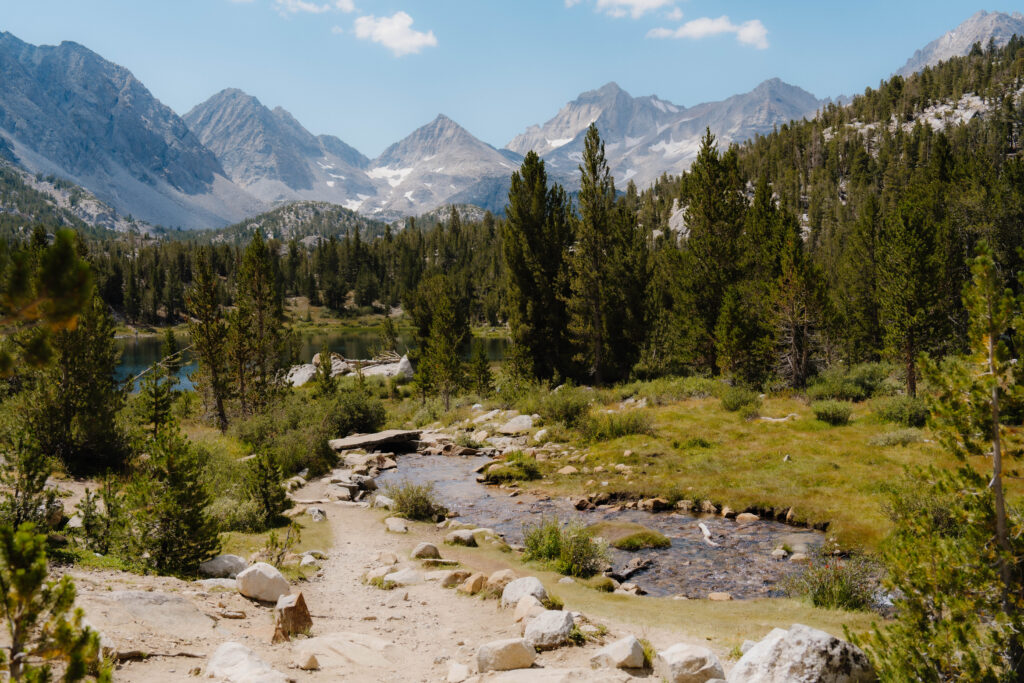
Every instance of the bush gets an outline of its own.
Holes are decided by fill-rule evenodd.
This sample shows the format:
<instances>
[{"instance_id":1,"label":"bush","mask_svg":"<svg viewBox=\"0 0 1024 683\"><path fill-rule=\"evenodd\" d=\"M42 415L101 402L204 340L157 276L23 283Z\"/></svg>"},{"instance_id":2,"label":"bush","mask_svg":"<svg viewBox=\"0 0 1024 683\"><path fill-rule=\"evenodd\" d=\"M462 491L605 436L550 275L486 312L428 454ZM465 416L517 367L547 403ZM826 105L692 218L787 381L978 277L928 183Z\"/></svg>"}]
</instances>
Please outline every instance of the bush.
<instances>
[{"instance_id":1,"label":"bush","mask_svg":"<svg viewBox=\"0 0 1024 683\"><path fill-rule=\"evenodd\" d=\"M897 396L886 399L879 404L875 412L882 420L899 424L909 427L923 427L927 422L929 411L925 402L920 398L905 396Z\"/></svg>"},{"instance_id":2,"label":"bush","mask_svg":"<svg viewBox=\"0 0 1024 683\"><path fill-rule=\"evenodd\" d=\"M746 387L734 386L726 389L723 393L721 399L721 404L724 409L730 412L736 412L746 408L752 408L756 410L760 405L761 401L759 394L755 391Z\"/></svg>"},{"instance_id":3,"label":"bush","mask_svg":"<svg viewBox=\"0 0 1024 683\"><path fill-rule=\"evenodd\" d=\"M852 413L852 406L849 402L829 400L814 403L811 407L817 419L833 426L840 426L848 424Z\"/></svg>"},{"instance_id":4,"label":"bush","mask_svg":"<svg viewBox=\"0 0 1024 683\"><path fill-rule=\"evenodd\" d=\"M432 484L417 484L407 481L403 481L399 483L388 485L385 489L384 494L393 500L395 504L393 510L395 514L411 520L422 521L437 521L439 517L444 517L447 511L438 501Z\"/></svg>"},{"instance_id":5,"label":"bush","mask_svg":"<svg viewBox=\"0 0 1024 683\"><path fill-rule=\"evenodd\" d=\"M499 483L511 481L524 481L538 479L541 475L536 459L525 454L520 451L516 451L506 455L504 461L497 467L493 467L484 474L488 483Z\"/></svg>"},{"instance_id":6,"label":"bush","mask_svg":"<svg viewBox=\"0 0 1024 683\"><path fill-rule=\"evenodd\" d=\"M615 584L613 580L606 576L601 576L593 581L591 584L592 588L600 592L612 593L615 589Z\"/></svg>"},{"instance_id":7,"label":"bush","mask_svg":"<svg viewBox=\"0 0 1024 683\"><path fill-rule=\"evenodd\" d=\"M605 544L595 539L593 533L579 522L571 522L563 528L557 518L543 518L538 524L524 526L524 559L540 561L550 565L561 574L585 578L595 575L608 560L608 550Z\"/></svg>"},{"instance_id":8,"label":"bush","mask_svg":"<svg viewBox=\"0 0 1024 683\"><path fill-rule=\"evenodd\" d=\"M579 430L585 439L591 441L605 441L635 434L653 434L653 429L648 416L638 411L630 411L622 413L602 413L596 416L589 416L580 423Z\"/></svg>"},{"instance_id":9,"label":"bush","mask_svg":"<svg viewBox=\"0 0 1024 683\"><path fill-rule=\"evenodd\" d=\"M914 443L923 442L923 435L918 429L900 429L873 437L868 442L870 446L882 447L905 446Z\"/></svg>"},{"instance_id":10,"label":"bush","mask_svg":"<svg viewBox=\"0 0 1024 683\"><path fill-rule=\"evenodd\" d=\"M578 425L588 414L590 403L590 396L587 390L564 384L559 390L547 393L540 399L537 412L548 422L560 422L570 427Z\"/></svg>"},{"instance_id":11,"label":"bush","mask_svg":"<svg viewBox=\"0 0 1024 683\"><path fill-rule=\"evenodd\" d=\"M892 371L892 366L882 363L863 363L848 368L837 366L827 369L817 377L807 391L808 397L812 400L862 401L879 393L883 390L886 380Z\"/></svg>"},{"instance_id":12,"label":"bush","mask_svg":"<svg viewBox=\"0 0 1024 683\"><path fill-rule=\"evenodd\" d=\"M840 558L823 554L818 554L807 569L801 574L790 579L786 584L786 591L790 596L806 598L814 607L849 610L866 610L872 607L878 582L878 567L861 557Z\"/></svg>"},{"instance_id":13,"label":"bush","mask_svg":"<svg viewBox=\"0 0 1024 683\"><path fill-rule=\"evenodd\" d=\"M261 455L249 462L249 469L245 489L247 499L252 502L256 512L257 529L261 530L277 524L282 518L282 513L293 506L282 485L281 471L267 455Z\"/></svg>"},{"instance_id":14,"label":"bush","mask_svg":"<svg viewBox=\"0 0 1024 683\"><path fill-rule=\"evenodd\" d=\"M606 521L595 524L588 528L592 533L605 540L613 547L621 550L632 551L654 548L666 548L671 546L671 540L659 532L635 523Z\"/></svg>"}]
</instances>

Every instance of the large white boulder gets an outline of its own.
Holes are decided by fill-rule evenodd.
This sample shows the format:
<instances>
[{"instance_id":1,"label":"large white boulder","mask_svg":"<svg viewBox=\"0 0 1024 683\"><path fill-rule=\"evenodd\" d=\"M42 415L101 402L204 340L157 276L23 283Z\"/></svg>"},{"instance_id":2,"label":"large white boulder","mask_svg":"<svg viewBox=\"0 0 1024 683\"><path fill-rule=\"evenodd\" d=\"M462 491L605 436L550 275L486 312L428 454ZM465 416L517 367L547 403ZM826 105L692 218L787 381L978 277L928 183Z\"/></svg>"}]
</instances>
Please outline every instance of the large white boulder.
<instances>
[{"instance_id":1,"label":"large white boulder","mask_svg":"<svg viewBox=\"0 0 1024 683\"><path fill-rule=\"evenodd\" d=\"M548 601L548 595L542 583L535 577L524 577L510 582L503 590L501 600L501 607L506 608L515 607L524 596L529 595L533 595L539 602L544 603Z\"/></svg>"},{"instance_id":2,"label":"large white boulder","mask_svg":"<svg viewBox=\"0 0 1024 683\"><path fill-rule=\"evenodd\" d=\"M702 683L714 679L725 679L725 673L718 659L712 651L702 646L678 643L663 651L659 651L655 657L654 666L655 676L669 683Z\"/></svg>"},{"instance_id":3,"label":"large white boulder","mask_svg":"<svg viewBox=\"0 0 1024 683\"><path fill-rule=\"evenodd\" d=\"M859 648L826 632L796 623L788 631L774 630L747 651L729 674L728 681L733 683L866 683L877 679L869 660Z\"/></svg>"},{"instance_id":4,"label":"large white boulder","mask_svg":"<svg viewBox=\"0 0 1024 683\"><path fill-rule=\"evenodd\" d=\"M523 639L532 647L542 650L554 649L563 645L567 642L574 624L573 616L569 612L557 610L547 610L527 621Z\"/></svg>"},{"instance_id":5,"label":"large white boulder","mask_svg":"<svg viewBox=\"0 0 1024 683\"><path fill-rule=\"evenodd\" d=\"M310 381L316 374L317 369L315 365L311 364L294 365L288 372L286 378L286 382L291 385L297 387L302 386Z\"/></svg>"},{"instance_id":6,"label":"large white boulder","mask_svg":"<svg viewBox=\"0 0 1024 683\"><path fill-rule=\"evenodd\" d=\"M590 661L593 668L639 669L644 667L644 652L642 644L634 636L629 635L602 648L592 656Z\"/></svg>"},{"instance_id":7,"label":"large white boulder","mask_svg":"<svg viewBox=\"0 0 1024 683\"><path fill-rule=\"evenodd\" d=\"M235 578L237 575L248 567L248 562L243 558L236 555L227 554L220 555L200 564L199 568L199 572L204 575L213 578Z\"/></svg>"},{"instance_id":8,"label":"large white boulder","mask_svg":"<svg viewBox=\"0 0 1024 683\"><path fill-rule=\"evenodd\" d=\"M536 651L521 638L515 638L490 642L481 646L477 652L477 664L478 672L483 673L490 671L506 671L516 669L523 669L531 667L536 658Z\"/></svg>"},{"instance_id":9,"label":"large white boulder","mask_svg":"<svg viewBox=\"0 0 1024 683\"><path fill-rule=\"evenodd\" d=\"M497 430L503 434L512 435L524 433L530 431L533 427L533 418L529 415L519 415L508 421Z\"/></svg>"},{"instance_id":10,"label":"large white boulder","mask_svg":"<svg viewBox=\"0 0 1024 683\"><path fill-rule=\"evenodd\" d=\"M281 596L290 593L290 585L281 572L271 565L263 562L259 562L244 570L235 577L239 593L246 597L265 602L271 602L276 603Z\"/></svg>"},{"instance_id":11,"label":"large white boulder","mask_svg":"<svg viewBox=\"0 0 1024 683\"><path fill-rule=\"evenodd\" d=\"M406 568L384 575L384 581L392 583L398 586L418 585L424 582L424 576L419 572L410 568Z\"/></svg>"},{"instance_id":12,"label":"large white boulder","mask_svg":"<svg viewBox=\"0 0 1024 683\"><path fill-rule=\"evenodd\" d=\"M237 642L225 642L210 657L206 666L206 677L226 683L287 683L288 677L272 668L268 663L258 657L254 651Z\"/></svg>"}]
</instances>

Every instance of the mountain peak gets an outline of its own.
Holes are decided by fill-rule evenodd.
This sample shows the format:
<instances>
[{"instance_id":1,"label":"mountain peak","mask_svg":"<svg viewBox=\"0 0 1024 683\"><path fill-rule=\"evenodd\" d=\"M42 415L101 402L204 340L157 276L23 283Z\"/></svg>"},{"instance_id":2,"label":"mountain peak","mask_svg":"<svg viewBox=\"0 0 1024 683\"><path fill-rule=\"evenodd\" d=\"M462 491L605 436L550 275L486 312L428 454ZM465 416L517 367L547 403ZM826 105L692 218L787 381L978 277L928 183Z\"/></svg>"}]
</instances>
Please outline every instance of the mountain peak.
<instances>
[{"instance_id":1,"label":"mountain peak","mask_svg":"<svg viewBox=\"0 0 1024 683\"><path fill-rule=\"evenodd\" d=\"M970 52L974 44L979 43L984 47L991 39L999 47L1005 46L1014 34L1024 35L1024 15L1018 12L1011 14L981 10L970 17L958 26L918 50L914 54L896 74L907 77L923 69L954 57L965 56Z\"/></svg>"}]
</instances>

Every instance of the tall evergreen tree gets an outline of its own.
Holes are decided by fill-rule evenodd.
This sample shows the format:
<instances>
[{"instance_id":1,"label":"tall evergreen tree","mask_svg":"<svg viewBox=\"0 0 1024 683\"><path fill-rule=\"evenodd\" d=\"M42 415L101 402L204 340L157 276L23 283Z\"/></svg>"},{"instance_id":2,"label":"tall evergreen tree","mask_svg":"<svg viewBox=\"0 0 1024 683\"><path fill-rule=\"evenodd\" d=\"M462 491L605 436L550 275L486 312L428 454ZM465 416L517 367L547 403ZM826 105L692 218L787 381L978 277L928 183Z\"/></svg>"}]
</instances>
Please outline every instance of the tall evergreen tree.
<instances>
[{"instance_id":1,"label":"tall evergreen tree","mask_svg":"<svg viewBox=\"0 0 1024 683\"><path fill-rule=\"evenodd\" d=\"M193 284L186 294L186 304L190 315L189 329L193 352L199 361L199 369L192 377L195 384L202 389L205 402L210 406L219 429L223 432L227 427L226 402L229 394L228 369L225 363L227 348L227 328L220 310L216 280L212 269L209 251L203 250L197 254Z\"/></svg>"},{"instance_id":2,"label":"tall evergreen tree","mask_svg":"<svg viewBox=\"0 0 1024 683\"><path fill-rule=\"evenodd\" d=\"M565 377L571 369L571 350L566 329L566 301L568 297L568 258L573 236L570 210L564 190L556 184L549 187L544 162L532 150L526 156L519 170L512 175L506 210L507 220L502 234L503 254L508 274L509 322L512 341L526 353L532 366L530 370L536 377L548 379L557 374Z\"/></svg>"},{"instance_id":3,"label":"tall evergreen tree","mask_svg":"<svg viewBox=\"0 0 1024 683\"><path fill-rule=\"evenodd\" d=\"M443 291L441 297L435 302L427 346L421 357L417 371L419 383L441 397L444 402L446 411L450 408L450 399L463 384L463 370L459 351L464 340L456 324L454 308L449 297Z\"/></svg>"}]
</instances>

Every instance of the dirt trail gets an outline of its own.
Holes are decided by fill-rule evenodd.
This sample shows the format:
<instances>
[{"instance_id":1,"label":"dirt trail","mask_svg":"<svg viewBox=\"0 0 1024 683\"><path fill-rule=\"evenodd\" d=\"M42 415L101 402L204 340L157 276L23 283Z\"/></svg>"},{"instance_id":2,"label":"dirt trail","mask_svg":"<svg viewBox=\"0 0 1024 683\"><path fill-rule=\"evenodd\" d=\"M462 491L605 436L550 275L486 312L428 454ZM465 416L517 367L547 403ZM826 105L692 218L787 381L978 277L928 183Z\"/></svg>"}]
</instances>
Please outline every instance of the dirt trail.
<instances>
[{"instance_id":1,"label":"dirt trail","mask_svg":"<svg viewBox=\"0 0 1024 683\"><path fill-rule=\"evenodd\" d=\"M204 669L207 657L223 642L236 641L248 646L277 670L298 681L445 681L452 661L472 665L477 647L489 641L521 636L511 610L499 610L498 601L466 596L432 583L386 591L362 584L361 576L369 569L381 565L376 559L381 552L396 554L400 565L421 569L418 562L408 560L410 551L420 540L435 542L445 557L458 557L466 568L491 571L497 563L467 549L460 551L441 545L440 532L427 525L412 525L408 535L385 532L380 511L342 504L324 504L335 543L316 578L293 587L303 593L313 618L312 637L338 635L337 656L321 662L322 670L309 672L290 667L298 637L292 644L272 645L273 608L247 600L233 591L202 591L198 584L157 577L140 577L123 573L74 571L83 604L97 625L108 630L123 650L126 642L140 650L161 653L191 652L200 658L157 656L124 664L116 673L116 680L144 682L195 680L194 668ZM167 606L154 605L121 622L104 613L104 601L112 590L152 591L180 595L206 615L217 617L215 623L200 615L175 621ZM539 655L536 665L548 669L589 669L589 658L601 645L589 642L585 647L566 647ZM601 620L609 629L605 643L630 633L649 638L656 646L665 647L682 639L671 633L639 629ZM587 673L575 680L628 680L621 672ZM324 483L314 482L294 495L300 499L320 498ZM246 619L218 618L224 610L244 610ZM535 670L536 677L522 680L541 680L542 671ZM165 623L155 623L167 612Z\"/></svg>"}]
</instances>

